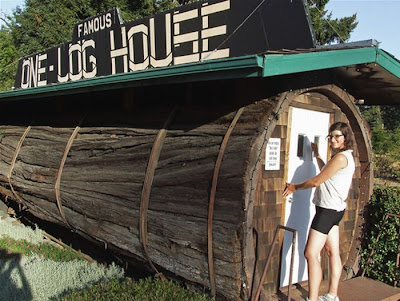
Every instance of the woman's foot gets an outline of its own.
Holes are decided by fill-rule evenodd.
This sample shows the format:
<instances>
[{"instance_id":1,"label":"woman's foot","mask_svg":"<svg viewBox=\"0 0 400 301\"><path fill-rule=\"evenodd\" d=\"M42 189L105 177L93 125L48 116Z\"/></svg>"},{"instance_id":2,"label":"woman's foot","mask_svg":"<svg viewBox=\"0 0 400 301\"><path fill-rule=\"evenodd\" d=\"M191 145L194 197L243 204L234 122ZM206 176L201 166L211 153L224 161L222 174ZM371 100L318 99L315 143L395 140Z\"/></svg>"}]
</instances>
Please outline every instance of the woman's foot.
<instances>
[{"instance_id":1,"label":"woman's foot","mask_svg":"<svg viewBox=\"0 0 400 301\"><path fill-rule=\"evenodd\" d=\"M328 292L323 295L324 296L319 296L319 301L340 301L338 296L333 296L328 293Z\"/></svg>"}]
</instances>

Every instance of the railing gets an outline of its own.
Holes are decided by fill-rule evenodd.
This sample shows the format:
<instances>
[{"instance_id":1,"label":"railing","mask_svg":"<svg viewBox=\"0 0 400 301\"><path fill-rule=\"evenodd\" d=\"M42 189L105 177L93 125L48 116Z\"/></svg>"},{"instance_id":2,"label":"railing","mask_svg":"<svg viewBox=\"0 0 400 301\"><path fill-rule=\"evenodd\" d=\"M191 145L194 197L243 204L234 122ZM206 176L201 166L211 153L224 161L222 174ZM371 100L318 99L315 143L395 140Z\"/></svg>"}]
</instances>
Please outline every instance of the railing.
<instances>
[{"instance_id":1,"label":"railing","mask_svg":"<svg viewBox=\"0 0 400 301\"><path fill-rule=\"evenodd\" d=\"M389 217L391 217L400 218L400 215L388 213L385 217L382 224L382 227L379 233L378 234L377 239L375 245L376 246L379 241L380 237L381 236L383 227L387 221ZM364 277L366 270L369 264L370 260L375 252L375 248L372 248L372 249L366 263L361 276ZM399 251L397 255L396 269L399 269L400 265L400 251ZM394 287L397 287L398 280L396 279L394 282ZM400 235L400 228L399 230L399 237ZM400 249L400 245L399 248Z\"/></svg>"},{"instance_id":2,"label":"railing","mask_svg":"<svg viewBox=\"0 0 400 301\"><path fill-rule=\"evenodd\" d=\"M294 229L290 228L280 225L278 225L276 229L270 251L269 252L266 264L261 278L257 288L256 293L252 299L250 300L254 301L258 301L261 291L262 286L266 277L267 269L270 263L275 244L276 244L278 237L279 230L289 231L293 233L292 242L292 251L290 265L289 283L288 288L288 301L292 300L291 299L292 273L293 275L293 264L294 256L296 241L297 231Z\"/></svg>"}]
</instances>

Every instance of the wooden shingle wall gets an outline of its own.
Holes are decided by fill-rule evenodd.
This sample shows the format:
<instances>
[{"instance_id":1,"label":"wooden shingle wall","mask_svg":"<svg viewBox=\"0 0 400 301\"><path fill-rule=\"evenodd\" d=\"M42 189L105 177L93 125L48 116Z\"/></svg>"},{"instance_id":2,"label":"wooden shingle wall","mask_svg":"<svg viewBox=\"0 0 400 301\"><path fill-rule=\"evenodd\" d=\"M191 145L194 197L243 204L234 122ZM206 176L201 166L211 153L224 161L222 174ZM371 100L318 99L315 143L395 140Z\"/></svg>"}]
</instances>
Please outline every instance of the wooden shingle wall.
<instances>
[{"instance_id":1,"label":"wooden shingle wall","mask_svg":"<svg viewBox=\"0 0 400 301\"><path fill-rule=\"evenodd\" d=\"M291 112L290 107L280 115L272 134L271 138L281 138L280 161L280 169L277 171L266 171L264 166L265 154L261 163L262 172L259 177L258 182L258 189L255 200L254 207L254 223L256 236L256 246L257 266L258 270L263 269L267 260L268 254L271 248L274 234L278 225L284 225L285 221L285 199L281 196L287 179L287 167L289 143L288 138L290 136ZM356 170L354 175L351 189L349 193L348 204L344 217L340 225L340 250L343 263L347 260L353 238L357 212L360 187L360 165L357 150L355 153ZM331 116L331 124L338 121L348 122L347 118L337 105L332 102L324 95L316 93L306 93L297 97L289 106L329 113ZM263 288L266 294L274 294L278 291L280 273L283 230L279 236L278 244L275 246L271 262L268 269ZM328 266L328 259L322 258L323 265L324 277L328 277L329 273Z\"/></svg>"}]
</instances>

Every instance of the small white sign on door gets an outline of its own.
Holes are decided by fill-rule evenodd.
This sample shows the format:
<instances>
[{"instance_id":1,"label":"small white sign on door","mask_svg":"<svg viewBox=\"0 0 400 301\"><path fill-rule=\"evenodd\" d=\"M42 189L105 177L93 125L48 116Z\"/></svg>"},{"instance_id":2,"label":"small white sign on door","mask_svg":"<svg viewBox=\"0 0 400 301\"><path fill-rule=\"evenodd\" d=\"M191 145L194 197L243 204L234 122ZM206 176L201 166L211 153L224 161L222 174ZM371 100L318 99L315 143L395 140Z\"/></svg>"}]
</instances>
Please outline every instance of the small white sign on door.
<instances>
[{"instance_id":1,"label":"small white sign on door","mask_svg":"<svg viewBox=\"0 0 400 301\"><path fill-rule=\"evenodd\" d=\"M265 162L265 170L280 170L280 157L281 139L279 138L270 138L267 144L265 155L266 153Z\"/></svg>"}]
</instances>

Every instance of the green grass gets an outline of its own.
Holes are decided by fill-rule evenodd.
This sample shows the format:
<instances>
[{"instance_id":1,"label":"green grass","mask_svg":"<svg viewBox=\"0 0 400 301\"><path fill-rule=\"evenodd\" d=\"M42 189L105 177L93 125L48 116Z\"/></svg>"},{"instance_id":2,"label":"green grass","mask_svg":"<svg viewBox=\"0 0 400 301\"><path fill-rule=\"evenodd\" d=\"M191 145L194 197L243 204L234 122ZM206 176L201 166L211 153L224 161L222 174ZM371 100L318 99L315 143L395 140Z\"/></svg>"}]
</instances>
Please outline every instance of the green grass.
<instances>
[{"instance_id":1,"label":"green grass","mask_svg":"<svg viewBox=\"0 0 400 301\"><path fill-rule=\"evenodd\" d=\"M100 301L112 300L147 301L173 301L177 300L182 301L207 301L214 300L207 295L198 293L182 287L174 281L156 278L148 278L137 281L130 279L126 279L122 281L115 279L107 283L99 283L85 290L72 292L56 300L59 301L86 301L93 300Z\"/></svg>"},{"instance_id":2,"label":"green grass","mask_svg":"<svg viewBox=\"0 0 400 301\"><path fill-rule=\"evenodd\" d=\"M72 301L95 300L164 301L186 301L207 301L214 300L205 294L200 294L182 286L175 282L164 279L154 278L148 278L137 281L124 277L123 269L113 264L107 267L94 263L89 263L85 260L71 248L57 246L43 238L43 233L39 228L34 229L16 224L9 218L0 218L0 300L14 301L45 301L49 300Z\"/></svg>"},{"instance_id":3,"label":"green grass","mask_svg":"<svg viewBox=\"0 0 400 301\"><path fill-rule=\"evenodd\" d=\"M77 253L68 248L62 248L51 244L47 242L38 243L38 244L29 242L24 239L20 240L16 240L6 235L2 235L4 236L0 236L0 259L6 259L11 257L15 257L15 255L37 255L41 258L47 259L58 262L66 262L71 261L75 259L82 259L82 257Z\"/></svg>"}]
</instances>

